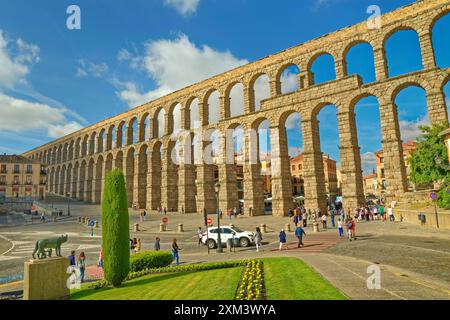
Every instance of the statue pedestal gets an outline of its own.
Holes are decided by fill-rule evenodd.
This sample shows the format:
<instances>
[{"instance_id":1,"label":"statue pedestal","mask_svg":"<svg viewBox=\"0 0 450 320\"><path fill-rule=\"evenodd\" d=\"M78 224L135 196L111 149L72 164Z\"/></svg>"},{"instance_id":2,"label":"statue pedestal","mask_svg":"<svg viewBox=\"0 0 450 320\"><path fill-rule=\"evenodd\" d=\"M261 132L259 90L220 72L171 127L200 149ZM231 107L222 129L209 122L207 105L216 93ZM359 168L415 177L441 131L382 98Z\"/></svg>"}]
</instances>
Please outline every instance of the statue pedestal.
<instances>
[{"instance_id":1,"label":"statue pedestal","mask_svg":"<svg viewBox=\"0 0 450 320\"><path fill-rule=\"evenodd\" d=\"M67 280L71 274L67 274L67 269L69 266L69 262L67 258L61 257L56 257L39 260L34 259L24 262L24 289L23 300L51 300L64 299L69 297L70 291L67 285Z\"/></svg>"}]
</instances>

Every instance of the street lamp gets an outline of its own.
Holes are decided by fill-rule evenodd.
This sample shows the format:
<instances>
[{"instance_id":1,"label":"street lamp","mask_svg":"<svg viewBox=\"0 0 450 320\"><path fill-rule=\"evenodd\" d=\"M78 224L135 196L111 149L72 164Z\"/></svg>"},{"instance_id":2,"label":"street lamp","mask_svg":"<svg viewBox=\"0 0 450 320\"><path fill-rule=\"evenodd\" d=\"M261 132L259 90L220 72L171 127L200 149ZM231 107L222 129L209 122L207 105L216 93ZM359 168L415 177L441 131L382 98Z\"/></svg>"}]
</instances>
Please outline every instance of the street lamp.
<instances>
[{"instance_id":1,"label":"street lamp","mask_svg":"<svg viewBox=\"0 0 450 320\"><path fill-rule=\"evenodd\" d=\"M215 185L215 191L217 203L217 212L218 228L218 232L217 249L217 253L223 253L221 238L220 225L220 218L219 199L220 183L217 182Z\"/></svg>"}]
</instances>

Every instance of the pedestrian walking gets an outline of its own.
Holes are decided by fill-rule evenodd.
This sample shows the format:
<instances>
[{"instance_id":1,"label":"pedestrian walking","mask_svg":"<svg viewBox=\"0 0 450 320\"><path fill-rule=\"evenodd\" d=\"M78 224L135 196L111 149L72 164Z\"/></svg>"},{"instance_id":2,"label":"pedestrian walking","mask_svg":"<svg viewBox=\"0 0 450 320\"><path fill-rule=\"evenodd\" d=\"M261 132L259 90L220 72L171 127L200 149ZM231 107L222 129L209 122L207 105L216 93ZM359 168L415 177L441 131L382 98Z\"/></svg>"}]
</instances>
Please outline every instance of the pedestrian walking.
<instances>
[{"instance_id":1,"label":"pedestrian walking","mask_svg":"<svg viewBox=\"0 0 450 320\"><path fill-rule=\"evenodd\" d=\"M198 246L202 244L203 232L201 227L199 227L197 231L198 241Z\"/></svg>"},{"instance_id":2,"label":"pedestrian walking","mask_svg":"<svg viewBox=\"0 0 450 320\"><path fill-rule=\"evenodd\" d=\"M330 216L332 228L335 228L335 210L337 209L333 208L332 207L330 214Z\"/></svg>"},{"instance_id":3,"label":"pedestrian walking","mask_svg":"<svg viewBox=\"0 0 450 320\"><path fill-rule=\"evenodd\" d=\"M104 266L104 254L103 247L102 247L100 252L98 261L97 266L98 268L102 268L103 270Z\"/></svg>"},{"instance_id":4,"label":"pedestrian walking","mask_svg":"<svg viewBox=\"0 0 450 320\"><path fill-rule=\"evenodd\" d=\"M164 215L167 215L167 209L168 208L164 207Z\"/></svg>"},{"instance_id":5,"label":"pedestrian walking","mask_svg":"<svg viewBox=\"0 0 450 320\"><path fill-rule=\"evenodd\" d=\"M342 238L343 234L343 229L342 220L340 219L338 219L338 227L339 237Z\"/></svg>"},{"instance_id":6,"label":"pedestrian walking","mask_svg":"<svg viewBox=\"0 0 450 320\"><path fill-rule=\"evenodd\" d=\"M44 213L42 213L40 218L40 222L45 223L45 217Z\"/></svg>"},{"instance_id":7,"label":"pedestrian walking","mask_svg":"<svg viewBox=\"0 0 450 320\"><path fill-rule=\"evenodd\" d=\"M237 216L238 212L236 207L234 207L233 210L233 215L236 220Z\"/></svg>"},{"instance_id":8,"label":"pedestrian walking","mask_svg":"<svg viewBox=\"0 0 450 320\"><path fill-rule=\"evenodd\" d=\"M172 244L172 250L173 256L176 262L176 265L179 265L179 250L181 250L178 245L177 242L176 238L174 238Z\"/></svg>"},{"instance_id":9,"label":"pedestrian walking","mask_svg":"<svg viewBox=\"0 0 450 320\"><path fill-rule=\"evenodd\" d=\"M387 210L389 218L390 223L391 222L394 222L395 219L392 206L389 206Z\"/></svg>"},{"instance_id":10,"label":"pedestrian walking","mask_svg":"<svg viewBox=\"0 0 450 320\"><path fill-rule=\"evenodd\" d=\"M154 244L154 250L156 251L160 251L161 248L160 243L160 238L158 237L157 236Z\"/></svg>"},{"instance_id":11,"label":"pedestrian walking","mask_svg":"<svg viewBox=\"0 0 450 320\"><path fill-rule=\"evenodd\" d=\"M75 251L71 251L71 253L68 257L69 262L69 266L72 272L76 267L76 260L75 253L76 253Z\"/></svg>"},{"instance_id":12,"label":"pedestrian walking","mask_svg":"<svg viewBox=\"0 0 450 320\"><path fill-rule=\"evenodd\" d=\"M263 239L261 231L259 227L256 227L255 240L256 247L256 251L259 252L259 250L263 251L262 248L262 239Z\"/></svg>"},{"instance_id":13,"label":"pedestrian walking","mask_svg":"<svg viewBox=\"0 0 450 320\"><path fill-rule=\"evenodd\" d=\"M306 228L307 226L307 213L305 209L303 209L302 219L303 223L303 227Z\"/></svg>"},{"instance_id":14,"label":"pedestrian walking","mask_svg":"<svg viewBox=\"0 0 450 320\"><path fill-rule=\"evenodd\" d=\"M295 236L297 236L298 240L298 248L300 248L304 246L303 242L302 241L303 235L307 236L306 235L306 234L302 227L300 226L298 226L295 231Z\"/></svg>"},{"instance_id":15,"label":"pedestrian walking","mask_svg":"<svg viewBox=\"0 0 450 320\"><path fill-rule=\"evenodd\" d=\"M299 215L297 214L295 214L293 218L293 221L296 227L297 227L297 225L299 221Z\"/></svg>"},{"instance_id":16,"label":"pedestrian walking","mask_svg":"<svg viewBox=\"0 0 450 320\"><path fill-rule=\"evenodd\" d=\"M327 218L326 214L323 214L322 217L322 221L323 229L327 229Z\"/></svg>"},{"instance_id":17,"label":"pedestrian walking","mask_svg":"<svg viewBox=\"0 0 450 320\"><path fill-rule=\"evenodd\" d=\"M78 268L80 272L79 278L81 283L85 282L84 281L85 275L85 267L86 269L85 258L86 260L85 253L83 252L81 252L78 258L77 265Z\"/></svg>"},{"instance_id":18,"label":"pedestrian walking","mask_svg":"<svg viewBox=\"0 0 450 320\"><path fill-rule=\"evenodd\" d=\"M135 253L138 253L142 250L141 249L142 244L140 239L138 239L136 243L136 245L134 249Z\"/></svg>"},{"instance_id":19,"label":"pedestrian walking","mask_svg":"<svg viewBox=\"0 0 450 320\"><path fill-rule=\"evenodd\" d=\"M279 250L281 251L283 246L286 246L286 250L288 250L287 237L285 232L282 228L279 234Z\"/></svg>"},{"instance_id":20,"label":"pedestrian walking","mask_svg":"<svg viewBox=\"0 0 450 320\"><path fill-rule=\"evenodd\" d=\"M147 213L145 209L143 213L144 221L146 221Z\"/></svg>"}]
</instances>

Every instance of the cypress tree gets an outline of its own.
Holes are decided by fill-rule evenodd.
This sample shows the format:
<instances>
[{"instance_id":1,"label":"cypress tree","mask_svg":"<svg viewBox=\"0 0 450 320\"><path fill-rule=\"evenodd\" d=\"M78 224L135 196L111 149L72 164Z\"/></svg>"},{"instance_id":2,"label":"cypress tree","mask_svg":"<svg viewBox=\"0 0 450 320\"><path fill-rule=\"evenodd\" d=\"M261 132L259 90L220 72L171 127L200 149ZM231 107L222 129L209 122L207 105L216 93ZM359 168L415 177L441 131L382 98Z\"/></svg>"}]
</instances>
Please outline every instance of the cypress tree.
<instances>
[{"instance_id":1,"label":"cypress tree","mask_svg":"<svg viewBox=\"0 0 450 320\"><path fill-rule=\"evenodd\" d=\"M124 174L118 169L114 169L107 174L105 180L102 205L102 241L104 256L104 272L106 280L115 287L119 286L129 273L130 263L129 225L128 205Z\"/></svg>"}]
</instances>

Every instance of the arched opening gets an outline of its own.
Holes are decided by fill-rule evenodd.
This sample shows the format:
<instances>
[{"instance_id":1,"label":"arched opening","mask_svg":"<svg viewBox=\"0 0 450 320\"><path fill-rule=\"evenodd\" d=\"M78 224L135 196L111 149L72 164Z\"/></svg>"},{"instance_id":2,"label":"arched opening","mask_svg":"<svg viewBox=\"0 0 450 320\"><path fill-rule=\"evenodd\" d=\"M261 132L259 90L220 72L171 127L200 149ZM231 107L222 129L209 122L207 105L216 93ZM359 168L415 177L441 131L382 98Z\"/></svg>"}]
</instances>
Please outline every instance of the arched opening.
<instances>
[{"instance_id":1,"label":"arched opening","mask_svg":"<svg viewBox=\"0 0 450 320\"><path fill-rule=\"evenodd\" d=\"M134 196L133 192L134 188L134 182L135 164L134 166L135 160L135 152L134 148L130 148L127 153L126 162L125 178L126 184L127 195L128 203L128 207L132 209L135 199L134 201Z\"/></svg>"},{"instance_id":2,"label":"arched opening","mask_svg":"<svg viewBox=\"0 0 450 320\"><path fill-rule=\"evenodd\" d=\"M124 121L123 121L117 126L116 139L117 139L116 146L117 148L121 148L124 146L125 146L126 141L125 141L127 136L126 133L126 129L127 131L126 125Z\"/></svg>"},{"instance_id":3,"label":"arched opening","mask_svg":"<svg viewBox=\"0 0 450 320\"><path fill-rule=\"evenodd\" d=\"M72 197L72 190L73 192L72 185L73 182L72 177L72 171L73 169L72 164L69 164L67 168L66 179L66 183L65 192L64 196Z\"/></svg>"},{"instance_id":4,"label":"arched opening","mask_svg":"<svg viewBox=\"0 0 450 320\"><path fill-rule=\"evenodd\" d=\"M141 146L139 152L139 156L138 169L137 167L138 173L138 187L137 198L136 200L138 204L139 209L143 209L146 208L147 202L147 170L148 148L146 144Z\"/></svg>"},{"instance_id":5,"label":"arched opening","mask_svg":"<svg viewBox=\"0 0 450 320\"><path fill-rule=\"evenodd\" d=\"M244 88L242 83L238 83L234 84L229 93L229 97L230 101L229 103L230 111L230 117L234 117L242 115L245 113L244 100Z\"/></svg>"},{"instance_id":6,"label":"arched opening","mask_svg":"<svg viewBox=\"0 0 450 320\"><path fill-rule=\"evenodd\" d=\"M261 107L261 101L270 98L270 86L269 79L268 75L264 74L261 74L254 82L253 87L254 101L255 107L255 111L259 111Z\"/></svg>"},{"instance_id":7,"label":"arched opening","mask_svg":"<svg viewBox=\"0 0 450 320\"><path fill-rule=\"evenodd\" d=\"M151 135L150 134L150 129L151 131L150 125L150 121L149 114L147 113L145 113L142 117L140 121L140 133L139 142L148 141L149 141Z\"/></svg>"},{"instance_id":8,"label":"arched opening","mask_svg":"<svg viewBox=\"0 0 450 320\"><path fill-rule=\"evenodd\" d=\"M78 187L78 199L82 201L85 201L85 182L87 173L86 170L87 165L85 160L83 160L80 166L79 174Z\"/></svg>"},{"instance_id":9,"label":"arched opening","mask_svg":"<svg viewBox=\"0 0 450 320\"><path fill-rule=\"evenodd\" d=\"M127 127L127 138L126 145L131 145L137 143L138 136L138 132L137 118L134 118L130 120Z\"/></svg>"},{"instance_id":10,"label":"arched opening","mask_svg":"<svg viewBox=\"0 0 450 320\"><path fill-rule=\"evenodd\" d=\"M181 107L182 107L180 103L177 103L175 107L173 109L172 113L173 129L171 133L175 136L177 136L181 130L182 129L181 120Z\"/></svg>"},{"instance_id":11,"label":"arched opening","mask_svg":"<svg viewBox=\"0 0 450 320\"><path fill-rule=\"evenodd\" d=\"M157 141L153 146L152 150L151 159L151 168L148 169L151 170L150 181L150 187L149 187L151 191L149 195L151 198L146 200L150 202L150 206L152 210L156 210L161 207L161 184L162 178L161 173L162 167L161 163L162 157L162 145L160 141Z\"/></svg>"},{"instance_id":12,"label":"arched opening","mask_svg":"<svg viewBox=\"0 0 450 320\"><path fill-rule=\"evenodd\" d=\"M116 154L115 161L114 165L115 167L116 168L122 170L122 172L124 171L123 162L123 153L124 152L120 151Z\"/></svg>"},{"instance_id":13,"label":"arched opening","mask_svg":"<svg viewBox=\"0 0 450 320\"><path fill-rule=\"evenodd\" d=\"M335 68L335 63L334 59L332 55L327 53L324 53L314 58L314 59L310 65L310 70L313 75L313 83L316 84L324 83L336 79Z\"/></svg>"},{"instance_id":14,"label":"arched opening","mask_svg":"<svg viewBox=\"0 0 450 320\"><path fill-rule=\"evenodd\" d=\"M202 123L200 118L199 107L199 102L198 98L196 98L190 103L189 108L190 124L190 128L191 130L196 129L201 127Z\"/></svg>"},{"instance_id":15,"label":"arched opening","mask_svg":"<svg viewBox=\"0 0 450 320\"><path fill-rule=\"evenodd\" d=\"M394 95L394 99L402 143L403 155L403 162L406 169L407 185L408 189L411 190L425 189L430 186L419 186L415 185L409 180L410 168L408 160L415 148L415 143L417 139L421 134L420 126L424 125L429 126L430 124L427 106L426 92L423 88L415 84L412 84L402 89Z\"/></svg>"},{"instance_id":16,"label":"arched opening","mask_svg":"<svg viewBox=\"0 0 450 320\"><path fill-rule=\"evenodd\" d=\"M93 201L94 181L94 171L95 163L93 158L91 158L88 165L87 178L87 182L86 197L85 201L89 203L92 203Z\"/></svg>"},{"instance_id":17,"label":"arched opening","mask_svg":"<svg viewBox=\"0 0 450 320\"><path fill-rule=\"evenodd\" d=\"M320 140L320 144L322 155L323 165L322 165L324 176L325 189L328 203L334 202L339 194L337 179L337 171L340 166L341 155L340 151L339 130L337 115L337 109L335 105L324 105L316 116L319 124Z\"/></svg>"},{"instance_id":18,"label":"arched opening","mask_svg":"<svg viewBox=\"0 0 450 320\"><path fill-rule=\"evenodd\" d=\"M154 128L156 136L156 138L160 138L164 136L165 132L165 111L162 107L156 114L155 118L154 119Z\"/></svg>"},{"instance_id":19,"label":"arched opening","mask_svg":"<svg viewBox=\"0 0 450 320\"><path fill-rule=\"evenodd\" d=\"M233 152L236 178L237 194L237 198L239 202L239 208L243 208L245 188L244 190L244 162L245 162L243 150L244 144L244 128L240 125L233 128Z\"/></svg>"},{"instance_id":20,"label":"arched opening","mask_svg":"<svg viewBox=\"0 0 450 320\"><path fill-rule=\"evenodd\" d=\"M109 128L108 133L107 150L108 151L112 150L117 147L116 142L116 129L115 125L113 125Z\"/></svg>"},{"instance_id":21,"label":"arched opening","mask_svg":"<svg viewBox=\"0 0 450 320\"><path fill-rule=\"evenodd\" d=\"M301 203L301 197L305 197L304 170L305 168L303 160L303 137L301 125L301 115L297 112L291 112L285 119L284 123L279 124L285 129L286 133L287 149L289 158L290 174L292 189L292 194L299 204Z\"/></svg>"},{"instance_id":22,"label":"arched opening","mask_svg":"<svg viewBox=\"0 0 450 320\"><path fill-rule=\"evenodd\" d=\"M437 20L432 29L432 40L435 58L436 60L436 65L441 68L446 68L450 67L450 55L448 54L450 51L450 36L449 38L450 30L450 13L447 13L446 15Z\"/></svg>"},{"instance_id":23,"label":"arched opening","mask_svg":"<svg viewBox=\"0 0 450 320\"><path fill-rule=\"evenodd\" d=\"M105 175L109 173L112 170L113 166L113 162L114 158L112 153L109 153L106 158L105 165Z\"/></svg>"},{"instance_id":24,"label":"arched opening","mask_svg":"<svg viewBox=\"0 0 450 320\"><path fill-rule=\"evenodd\" d=\"M385 193L386 187L385 175L383 165L379 159L384 158L381 141L382 137L380 113L378 99L374 96L368 96L360 99L355 103L354 108L358 144L360 148L360 156L361 166L363 173L363 181L364 195L367 197L379 197ZM337 189L341 189L340 185Z\"/></svg>"},{"instance_id":25,"label":"arched opening","mask_svg":"<svg viewBox=\"0 0 450 320\"><path fill-rule=\"evenodd\" d=\"M216 90L211 93L210 94L207 100L208 106L208 124L214 124L220 121L221 116L220 107L220 94L218 90Z\"/></svg>"},{"instance_id":26,"label":"arched opening","mask_svg":"<svg viewBox=\"0 0 450 320\"><path fill-rule=\"evenodd\" d=\"M100 153L104 152L106 149L106 136L105 129L101 129L100 133L98 137L97 146L97 152Z\"/></svg>"},{"instance_id":27,"label":"arched opening","mask_svg":"<svg viewBox=\"0 0 450 320\"><path fill-rule=\"evenodd\" d=\"M94 191L93 202L97 204L101 203L102 195L102 191L103 181L104 177L102 177L103 165L103 158L104 157L100 156L99 157L96 164L95 171L95 178Z\"/></svg>"},{"instance_id":28,"label":"arched opening","mask_svg":"<svg viewBox=\"0 0 450 320\"><path fill-rule=\"evenodd\" d=\"M384 46L389 77L393 77L421 70L423 69L420 44L417 32L411 29L406 29L397 31L388 37L385 41Z\"/></svg>"},{"instance_id":29,"label":"arched opening","mask_svg":"<svg viewBox=\"0 0 450 320\"><path fill-rule=\"evenodd\" d=\"M346 72L347 75L358 74L362 79L363 83L370 83L376 80L375 72L374 59L374 55L372 46L366 42L362 42L352 46L347 52L345 56L345 60Z\"/></svg>"},{"instance_id":30,"label":"arched opening","mask_svg":"<svg viewBox=\"0 0 450 320\"><path fill-rule=\"evenodd\" d=\"M295 64L291 64L284 67L280 71L279 81L280 83L281 94L285 94L297 91L299 89L298 82L298 75L300 71L299 67Z\"/></svg>"},{"instance_id":31,"label":"arched opening","mask_svg":"<svg viewBox=\"0 0 450 320\"><path fill-rule=\"evenodd\" d=\"M66 177L66 167L64 164L63 166L60 173L60 179L59 192L57 192L61 195L65 195L65 191Z\"/></svg>"}]
</instances>

